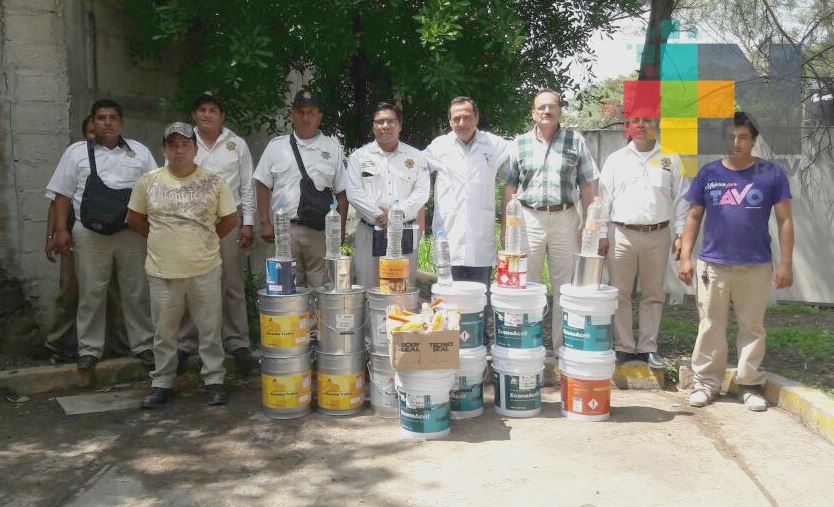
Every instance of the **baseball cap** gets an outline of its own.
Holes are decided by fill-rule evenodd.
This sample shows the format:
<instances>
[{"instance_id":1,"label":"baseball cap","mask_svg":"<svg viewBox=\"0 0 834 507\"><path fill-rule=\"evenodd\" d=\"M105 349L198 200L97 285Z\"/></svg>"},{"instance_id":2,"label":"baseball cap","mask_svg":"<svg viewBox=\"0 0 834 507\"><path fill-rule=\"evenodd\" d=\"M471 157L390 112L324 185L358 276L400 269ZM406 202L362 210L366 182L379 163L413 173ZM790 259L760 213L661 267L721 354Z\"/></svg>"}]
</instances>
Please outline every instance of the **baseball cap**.
<instances>
[{"instance_id":1,"label":"baseball cap","mask_svg":"<svg viewBox=\"0 0 834 507\"><path fill-rule=\"evenodd\" d=\"M165 127L164 131L163 140L167 142L172 135L177 134L187 138L196 140L196 135L194 129L190 124L182 122L174 122Z\"/></svg>"},{"instance_id":2,"label":"baseball cap","mask_svg":"<svg viewBox=\"0 0 834 507\"><path fill-rule=\"evenodd\" d=\"M299 90L296 94L293 100L293 108L296 108L309 105L315 106L320 108L321 107L316 97L310 91L306 90Z\"/></svg>"}]
</instances>

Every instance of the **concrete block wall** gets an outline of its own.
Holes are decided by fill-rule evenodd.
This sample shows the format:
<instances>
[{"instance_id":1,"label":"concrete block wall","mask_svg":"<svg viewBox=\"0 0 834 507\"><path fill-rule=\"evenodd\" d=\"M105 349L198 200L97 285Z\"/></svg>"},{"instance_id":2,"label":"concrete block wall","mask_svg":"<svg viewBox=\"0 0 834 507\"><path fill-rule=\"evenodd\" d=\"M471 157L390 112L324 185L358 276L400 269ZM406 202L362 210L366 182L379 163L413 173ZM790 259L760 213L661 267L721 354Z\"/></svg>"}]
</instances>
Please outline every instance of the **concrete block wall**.
<instances>
[{"instance_id":1,"label":"concrete block wall","mask_svg":"<svg viewBox=\"0 0 834 507\"><path fill-rule=\"evenodd\" d=\"M43 191L57 161L70 139L69 105L69 82L67 64L67 48L64 36L63 10L64 2L57 0L3 0L2 5L2 59L0 86L0 129L2 133L2 158L0 162L0 260L7 276L20 282L26 298L35 301L41 315L51 315L58 276L57 268L49 263L43 254L47 202L43 196Z\"/></svg>"}]
</instances>

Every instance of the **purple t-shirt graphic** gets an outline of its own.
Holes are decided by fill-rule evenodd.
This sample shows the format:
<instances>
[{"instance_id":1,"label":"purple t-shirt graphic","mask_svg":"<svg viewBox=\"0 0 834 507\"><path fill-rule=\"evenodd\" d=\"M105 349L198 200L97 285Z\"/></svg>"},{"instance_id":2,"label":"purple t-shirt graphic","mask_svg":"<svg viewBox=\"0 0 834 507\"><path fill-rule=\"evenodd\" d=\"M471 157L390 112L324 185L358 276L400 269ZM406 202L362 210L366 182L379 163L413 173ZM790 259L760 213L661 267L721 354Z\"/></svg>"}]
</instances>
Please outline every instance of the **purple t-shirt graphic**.
<instances>
[{"instance_id":1,"label":"purple t-shirt graphic","mask_svg":"<svg viewBox=\"0 0 834 507\"><path fill-rule=\"evenodd\" d=\"M783 200L792 198L789 183L782 168L766 160L756 158L753 165L741 171L730 170L719 160L704 165L692 183L686 197L688 202L705 207L705 217L703 227L703 244L699 258L705 261L721 264L749 264L770 263L772 259L768 222L772 207Z\"/></svg>"}]
</instances>

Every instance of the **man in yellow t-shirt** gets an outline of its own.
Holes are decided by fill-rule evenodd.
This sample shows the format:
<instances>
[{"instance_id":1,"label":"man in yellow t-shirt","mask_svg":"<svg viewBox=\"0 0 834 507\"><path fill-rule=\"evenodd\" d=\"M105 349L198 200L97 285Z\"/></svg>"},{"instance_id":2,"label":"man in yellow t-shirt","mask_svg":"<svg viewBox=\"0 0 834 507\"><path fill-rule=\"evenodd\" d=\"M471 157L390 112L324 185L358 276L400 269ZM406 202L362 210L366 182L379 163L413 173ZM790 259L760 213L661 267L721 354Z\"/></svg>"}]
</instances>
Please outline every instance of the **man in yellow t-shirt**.
<instances>
[{"instance_id":1,"label":"man in yellow t-shirt","mask_svg":"<svg viewBox=\"0 0 834 507\"><path fill-rule=\"evenodd\" d=\"M153 350L156 368L151 372L152 390L142 401L142 408L154 408L170 400L177 369L177 343L180 325L187 306L199 333L199 353L203 366L201 371L206 389L206 405L221 405L226 403L224 355L221 333L222 307L220 240L238 225L237 210L229 187L223 179L196 165L193 160L197 153L196 135L191 125L175 121L164 129L163 149L168 165L143 175L134 188L128 206L128 226L148 239L145 269L149 281L152 318L155 330Z\"/></svg>"}]
</instances>

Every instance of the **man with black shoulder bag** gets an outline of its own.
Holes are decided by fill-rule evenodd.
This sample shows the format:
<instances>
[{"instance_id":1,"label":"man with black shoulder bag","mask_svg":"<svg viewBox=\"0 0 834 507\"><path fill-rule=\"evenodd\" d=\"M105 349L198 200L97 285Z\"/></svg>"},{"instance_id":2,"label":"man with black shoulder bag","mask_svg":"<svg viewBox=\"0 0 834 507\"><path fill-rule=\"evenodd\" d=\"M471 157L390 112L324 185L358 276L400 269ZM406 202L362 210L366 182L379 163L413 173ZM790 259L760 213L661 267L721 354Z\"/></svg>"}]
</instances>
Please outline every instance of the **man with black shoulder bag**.
<instances>
[{"instance_id":1,"label":"man with black shoulder bag","mask_svg":"<svg viewBox=\"0 0 834 507\"><path fill-rule=\"evenodd\" d=\"M269 242L274 242L273 214L283 207L289 212L291 226L291 250L296 262L295 284L300 287L316 288L324 285L325 271L324 259L326 250L324 218L335 199L342 221L343 240L344 235L348 204L345 195L345 171L343 149L336 140L323 134L319 129L323 115L319 102L310 91L299 91L295 96L291 113L293 129L292 133L272 139L264 151L253 175L256 185L256 195L262 240Z\"/></svg>"},{"instance_id":2,"label":"man with black shoulder bag","mask_svg":"<svg viewBox=\"0 0 834 507\"><path fill-rule=\"evenodd\" d=\"M74 251L75 267L78 279L79 301L76 324L78 337L78 370L89 373L102 357L105 343L105 321L107 289L114 269L118 278L124 315L131 352L149 368L153 367L153 328L150 317L149 294L143 267L146 250L146 239L126 228L127 204L133 187L141 175L156 169L157 165L148 148L137 141L123 138L121 134L124 123L121 107L112 100L102 99L93 104L91 112L95 126L95 139L74 143L64 153L46 190L55 194L55 248L61 252ZM70 231L67 226L71 208L78 219Z\"/></svg>"}]
</instances>

